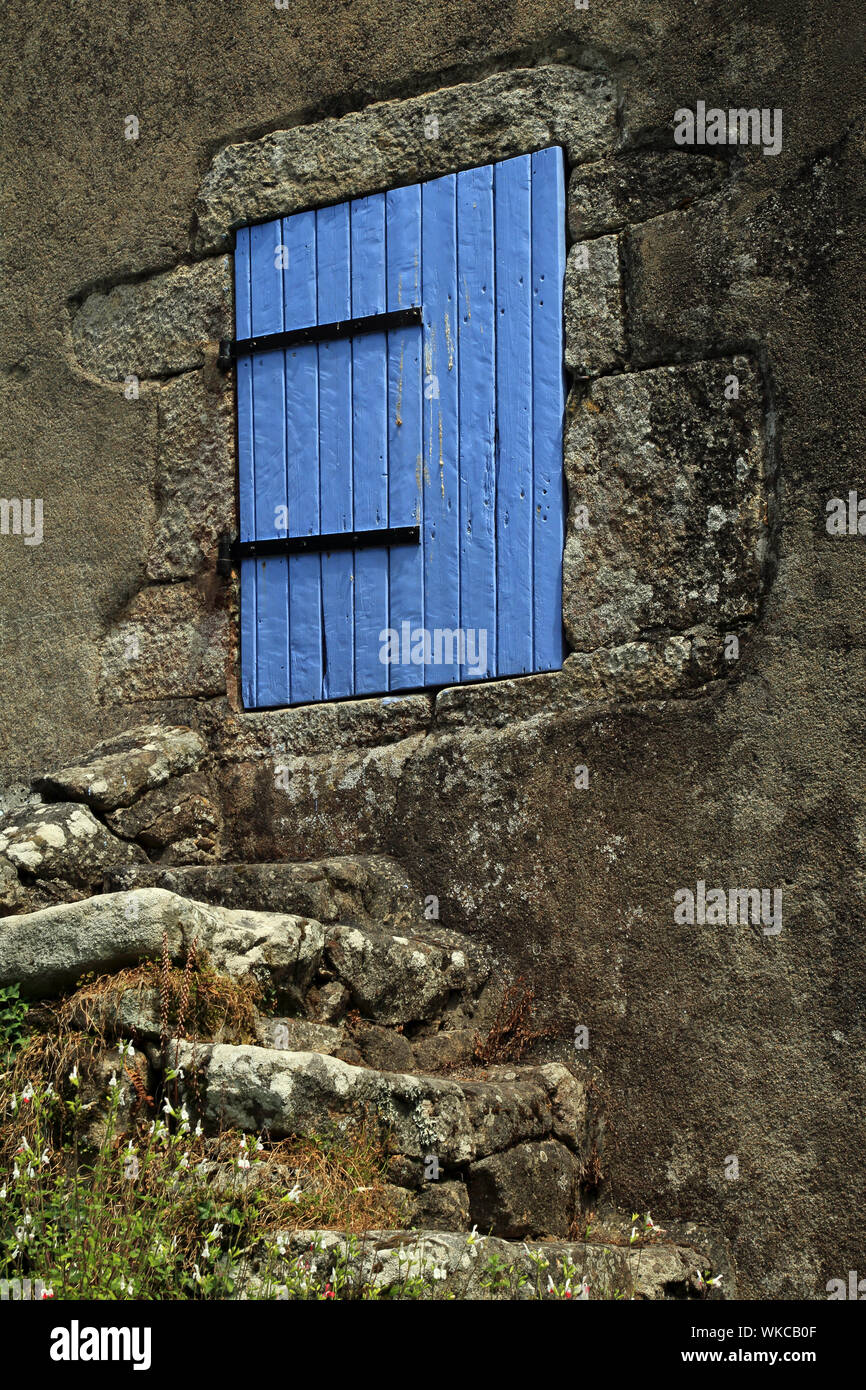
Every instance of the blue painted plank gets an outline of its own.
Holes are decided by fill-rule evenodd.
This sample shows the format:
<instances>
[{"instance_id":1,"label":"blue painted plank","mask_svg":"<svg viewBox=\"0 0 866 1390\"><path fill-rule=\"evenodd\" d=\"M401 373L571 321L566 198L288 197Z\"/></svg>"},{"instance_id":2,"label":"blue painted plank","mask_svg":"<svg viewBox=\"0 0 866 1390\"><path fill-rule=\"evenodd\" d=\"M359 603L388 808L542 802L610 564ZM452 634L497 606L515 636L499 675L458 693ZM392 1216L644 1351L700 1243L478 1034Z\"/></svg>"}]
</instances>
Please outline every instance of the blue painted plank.
<instances>
[{"instance_id":1,"label":"blue painted plank","mask_svg":"<svg viewBox=\"0 0 866 1390\"><path fill-rule=\"evenodd\" d=\"M381 631L408 626L409 654L413 632L474 634L473 659L483 650L477 635L487 632L485 675L559 668L562 662L561 581L563 526L562 432L564 407L561 312L564 263L564 170L561 150L540 153L238 232L235 271L238 337L424 303L424 327L257 355L237 363L240 523L243 540L279 534L277 509L287 508L289 534L422 523L423 546L244 561L241 576L242 695L250 708L481 678L449 640L430 649L427 663L382 666Z\"/></svg>"},{"instance_id":2,"label":"blue painted plank","mask_svg":"<svg viewBox=\"0 0 866 1390\"><path fill-rule=\"evenodd\" d=\"M457 174L459 339L460 566L460 623L466 644L467 660L461 679L479 679L496 673L496 608L495 463L496 401L493 167L487 166Z\"/></svg>"},{"instance_id":3,"label":"blue painted plank","mask_svg":"<svg viewBox=\"0 0 866 1390\"><path fill-rule=\"evenodd\" d=\"M254 466L252 361L248 356L237 361L236 380L238 422L239 526L240 540L255 539L255 477ZM257 698L256 683L257 652L256 645L256 588L255 561L247 560L241 563L240 581L241 698L245 708L255 707ZM251 332L251 281L250 228L238 230L234 263L237 337L249 336Z\"/></svg>"},{"instance_id":4,"label":"blue painted plank","mask_svg":"<svg viewBox=\"0 0 866 1390\"><path fill-rule=\"evenodd\" d=\"M256 504L256 534L258 538L277 536L278 508L287 506L285 419L285 353L276 350L252 355L254 411L254 449ZM263 707L290 703L289 652L288 557L282 556L256 560L257 676L256 704ZM251 228L251 330L253 335L283 330L282 268L280 264L281 224L279 220Z\"/></svg>"},{"instance_id":5,"label":"blue painted plank","mask_svg":"<svg viewBox=\"0 0 866 1390\"><path fill-rule=\"evenodd\" d=\"M563 151L551 147L532 156L532 250L533 478L534 648L533 671L560 669L564 658L562 615L562 568L564 537L563 435L565 403L563 324L563 284L565 269L565 184Z\"/></svg>"},{"instance_id":6,"label":"blue painted plank","mask_svg":"<svg viewBox=\"0 0 866 1390\"><path fill-rule=\"evenodd\" d=\"M533 538L531 303L531 156L521 156L497 164L494 171L497 335L496 354L498 421L496 525L498 614L497 651L499 675L515 674L532 671L533 655L532 546Z\"/></svg>"},{"instance_id":7,"label":"blue painted plank","mask_svg":"<svg viewBox=\"0 0 866 1390\"><path fill-rule=\"evenodd\" d=\"M422 523L422 334L419 326L388 333L388 449L389 523L392 527ZM421 304L421 188L417 185L388 192L386 196L387 310L391 311ZM390 690L415 688L423 683L423 669L411 663L411 637L423 624L423 548L419 546L394 546L389 553L389 627L398 635L400 660L389 668Z\"/></svg>"},{"instance_id":8,"label":"blue painted plank","mask_svg":"<svg viewBox=\"0 0 866 1390\"><path fill-rule=\"evenodd\" d=\"M353 495L355 528L368 530L388 527L388 486L387 463L388 435L388 349L386 333L372 333L353 339ZM380 659L380 634L388 625L388 552L385 546L355 552L354 561L355 658L355 694L382 693L388 689L388 667ZM385 312L386 292L385 199L382 194L352 201L351 210L352 316L361 317Z\"/></svg>"},{"instance_id":9,"label":"blue painted plank","mask_svg":"<svg viewBox=\"0 0 866 1390\"><path fill-rule=\"evenodd\" d=\"M321 530L326 533L353 530L352 461L352 345L349 340L318 344L319 382L319 450L321 489ZM325 699L345 697L354 693L354 646L353 557L350 551L322 555L323 695ZM317 258L318 322L346 320L351 314L350 239L350 213L348 203L319 210L317 217Z\"/></svg>"},{"instance_id":10,"label":"blue painted plank","mask_svg":"<svg viewBox=\"0 0 866 1390\"><path fill-rule=\"evenodd\" d=\"M460 624L458 410L457 275L456 175L450 175L422 184L422 268L425 390L423 476L425 624L431 645L431 661L425 665L425 686L451 684L461 679L453 637L444 638L444 633L453 634ZM437 651L436 630L442 642Z\"/></svg>"},{"instance_id":11,"label":"blue painted plank","mask_svg":"<svg viewBox=\"0 0 866 1390\"><path fill-rule=\"evenodd\" d=\"M286 350L286 434L288 494L288 534L295 536L320 533L320 504L318 402L318 354L316 344ZM322 697L321 559L318 554L289 556L288 578L290 643L290 686L292 703L316 700ZM316 213L306 212L284 219L282 239L285 250L283 275L284 323L287 330L317 323L316 262Z\"/></svg>"}]
</instances>

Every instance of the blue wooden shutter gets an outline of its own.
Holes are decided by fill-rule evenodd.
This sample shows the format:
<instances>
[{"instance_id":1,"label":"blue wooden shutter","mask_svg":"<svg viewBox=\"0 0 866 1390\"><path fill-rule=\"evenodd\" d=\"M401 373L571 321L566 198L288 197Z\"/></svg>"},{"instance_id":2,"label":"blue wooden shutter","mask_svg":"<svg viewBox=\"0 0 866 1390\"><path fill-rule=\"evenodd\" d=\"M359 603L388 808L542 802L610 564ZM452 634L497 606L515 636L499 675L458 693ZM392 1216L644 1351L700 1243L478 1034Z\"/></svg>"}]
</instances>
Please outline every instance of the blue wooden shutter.
<instances>
[{"instance_id":1,"label":"blue wooden shutter","mask_svg":"<svg viewBox=\"0 0 866 1390\"><path fill-rule=\"evenodd\" d=\"M422 324L237 357L241 541L420 525L422 544L243 559L241 566L242 694L246 708L377 694L559 668L563 659L561 608L563 529L562 431L564 406L562 291L565 260L564 165L559 147L238 231L235 261L237 336L243 338L422 306ZM388 631L395 633L398 661L382 660ZM483 669L465 658L478 658L482 630L487 644ZM456 633L475 634L468 653L461 652Z\"/></svg>"}]
</instances>

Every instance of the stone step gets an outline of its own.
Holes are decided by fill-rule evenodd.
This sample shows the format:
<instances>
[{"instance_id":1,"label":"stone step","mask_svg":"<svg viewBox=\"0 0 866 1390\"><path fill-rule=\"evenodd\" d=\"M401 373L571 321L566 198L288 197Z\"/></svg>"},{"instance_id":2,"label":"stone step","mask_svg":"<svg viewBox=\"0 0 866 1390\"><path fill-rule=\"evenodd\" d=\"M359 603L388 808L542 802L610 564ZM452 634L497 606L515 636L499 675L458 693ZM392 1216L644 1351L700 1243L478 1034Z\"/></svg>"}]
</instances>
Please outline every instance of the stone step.
<instances>
[{"instance_id":1,"label":"stone step","mask_svg":"<svg viewBox=\"0 0 866 1390\"><path fill-rule=\"evenodd\" d=\"M374 926L402 932L422 930L436 925L425 920L423 901L395 860L383 855L333 857L308 862L222 863L202 865L122 864L107 871L105 885L108 892L143 887L158 887L195 900L227 908L294 914L311 917L325 925L337 923L364 928Z\"/></svg>"},{"instance_id":2,"label":"stone step","mask_svg":"<svg viewBox=\"0 0 866 1390\"><path fill-rule=\"evenodd\" d=\"M275 1262L260 1246L249 1253L234 1297L288 1299L302 1296L305 1284L328 1285L345 1280L356 1298L361 1287L398 1298L410 1279L421 1283L423 1297L482 1300L581 1299L695 1300L737 1298L732 1269L712 1267L705 1251L689 1244L662 1242L636 1247L585 1242L513 1242L491 1235L439 1231L430 1229L369 1231L355 1237L335 1230L288 1230L273 1233L272 1242L283 1250ZM722 1275L720 1284L709 1285L707 1279Z\"/></svg>"},{"instance_id":3,"label":"stone step","mask_svg":"<svg viewBox=\"0 0 866 1390\"><path fill-rule=\"evenodd\" d=\"M168 1053L185 1072L184 1098L209 1133L231 1128L276 1139L309 1135L347 1134L362 1128L389 1151L389 1180L417 1194L432 1184L448 1191L452 1220L461 1212L485 1229L513 1237L535 1234L566 1236L576 1213L587 1126L585 1088L562 1064L488 1068L476 1079L456 1079L382 1071L351 1065L334 1056L313 1052L287 1052L257 1047L172 1041Z\"/></svg>"},{"instance_id":4,"label":"stone step","mask_svg":"<svg viewBox=\"0 0 866 1390\"><path fill-rule=\"evenodd\" d=\"M250 974L271 988L279 1004L313 1023L336 1024L352 1010L374 1024L438 1033L441 1028L469 1030L485 1017L484 987L490 967L482 951L464 938L432 924L420 936L339 924L326 926L316 920L296 915L223 908L196 902L156 887L101 895L0 920L0 985L19 983L23 998L47 998L74 987L81 974L106 974L160 955L164 936L171 956L178 962L196 941L199 952L207 952L216 969L238 979Z\"/></svg>"}]
</instances>

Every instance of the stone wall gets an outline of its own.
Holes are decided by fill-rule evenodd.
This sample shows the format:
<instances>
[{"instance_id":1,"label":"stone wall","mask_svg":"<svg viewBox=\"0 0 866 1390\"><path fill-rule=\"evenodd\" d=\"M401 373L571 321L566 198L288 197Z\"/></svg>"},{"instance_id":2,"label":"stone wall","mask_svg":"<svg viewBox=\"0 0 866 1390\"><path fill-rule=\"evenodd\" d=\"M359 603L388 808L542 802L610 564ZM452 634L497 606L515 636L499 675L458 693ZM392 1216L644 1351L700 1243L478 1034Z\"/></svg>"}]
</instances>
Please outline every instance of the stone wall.
<instances>
[{"instance_id":1,"label":"stone wall","mask_svg":"<svg viewBox=\"0 0 866 1390\"><path fill-rule=\"evenodd\" d=\"M572 378L565 457L570 506L564 564L564 625L570 648L592 657L592 667L652 668L654 693L673 692L727 672L758 610L767 577L776 512L771 405L764 370L746 354L700 359L702 344L673 354L661 334L636 343L627 318L632 295L633 239L643 223L687 201L722 226L725 205L714 196L731 178L730 166L687 152L616 154L622 148L612 80L560 62L495 75L269 135L219 151L205 175L196 203L191 253L204 259L87 296L72 312L72 344L81 369L103 381L164 382L157 389L157 517L141 588L117 615L102 652L101 700L111 708L222 695L238 707L238 584L222 583L215 572L219 536L236 532L233 382L221 376L213 360L220 338L234 335L230 259L222 251L239 225L561 143L571 171L566 214L573 233L565 284L565 364ZM507 694L515 713L530 713L538 703L533 687L518 683ZM608 679L607 695L627 695L629 680ZM573 685L567 679L540 687L566 698ZM369 701L365 719L375 728L377 701ZM746 353L752 338L744 329L739 347Z\"/></svg>"},{"instance_id":2,"label":"stone wall","mask_svg":"<svg viewBox=\"0 0 866 1390\"><path fill-rule=\"evenodd\" d=\"M504 970L531 979L546 1020L568 1049L577 1024L589 1029L585 1062L606 1102L601 1159L611 1200L665 1221L702 1220L727 1234L746 1296L812 1297L866 1259L853 1213L862 1207L863 903L862 612L866 590L858 539L827 536L824 503L856 487L864 386L852 364L860 328L863 127L856 120L855 7L820 12L773 0L761 9L614 0L579 11L559 0L531 0L520 7L442 0L414 9L380 0L295 5L289 15L253 0L227 13L194 0L133 19L86 0L62 19L28 3L9 13L3 163L5 277L0 385L5 417L1 494L45 499L44 543L0 536L0 761L19 854L34 855L29 780L80 757L97 739L149 721L193 726L204 756L171 803L84 813L75 797L45 815L39 854L78 829L87 852L66 896L93 892L107 852L119 874L155 863L305 860L355 852L390 855L440 907L442 925L494 948ZM551 144L564 144L569 164L568 364L571 376L565 462L570 507L563 611L570 650L563 672L409 697L246 715L237 700L236 591L215 573L215 540L234 515L233 384L215 368L218 338L231 332L230 236L242 223ZM784 109L784 145L776 158L745 148L675 149L672 113L697 101ZM674 920L674 894L699 882L782 891L783 930ZM139 140L123 138L127 112L140 118ZM423 135L428 114L438 116L439 140Z\"/></svg>"}]
</instances>

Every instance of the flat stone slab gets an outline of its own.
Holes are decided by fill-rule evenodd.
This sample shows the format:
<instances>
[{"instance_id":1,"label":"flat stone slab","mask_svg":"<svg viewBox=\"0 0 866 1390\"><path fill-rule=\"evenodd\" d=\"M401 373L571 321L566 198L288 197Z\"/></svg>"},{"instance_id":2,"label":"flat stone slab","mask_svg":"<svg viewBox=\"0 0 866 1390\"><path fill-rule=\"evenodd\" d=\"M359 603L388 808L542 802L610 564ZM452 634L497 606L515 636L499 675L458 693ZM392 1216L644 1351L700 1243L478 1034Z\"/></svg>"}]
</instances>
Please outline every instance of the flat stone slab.
<instances>
[{"instance_id":1,"label":"flat stone slab","mask_svg":"<svg viewBox=\"0 0 866 1390\"><path fill-rule=\"evenodd\" d=\"M339 925L328 927L309 917L205 905L155 887L91 897L0 920L0 985L19 982L25 997L47 997L72 985L87 972L108 973L161 953L164 932L172 958L179 959L196 941L198 951L207 951L215 968L237 979L250 974L268 982L300 1012L307 1008L312 1022L332 1023L353 1007L378 1024L401 1024L435 1018L448 1004L448 1023L457 1024L472 1016L475 996L487 975L487 962L458 935L433 929L430 940ZM330 991L337 999L328 1009L322 1006ZM461 1010L459 995L466 995L465 1009Z\"/></svg>"},{"instance_id":2,"label":"flat stone slab","mask_svg":"<svg viewBox=\"0 0 866 1390\"><path fill-rule=\"evenodd\" d=\"M180 1043L180 1063L187 1072L197 1071L196 1087L188 1086L188 1104L200 1097L201 1116L207 1128L234 1127L246 1132L266 1132L275 1138L332 1131L363 1122L377 1130L402 1155L419 1161L432 1152L443 1165L462 1165L525 1141L555 1137L575 1148L579 1145L585 1116L585 1097L582 1085L559 1063L534 1067L490 1069L484 1081L464 1082L355 1067L335 1057L312 1052L292 1053L250 1046Z\"/></svg>"},{"instance_id":3,"label":"flat stone slab","mask_svg":"<svg viewBox=\"0 0 866 1390\"><path fill-rule=\"evenodd\" d=\"M172 959L178 960L196 940L198 950L208 950L217 969L238 977L257 969L304 983L312 977L324 950L325 930L319 923L288 915L233 912L192 902L159 889L143 889L125 893L108 894L0 920L0 985L19 982L23 997L47 997L73 986L85 972L109 973L161 954L164 933Z\"/></svg>"},{"instance_id":4,"label":"flat stone slab","mask_svg":"<svg viewBox=\"0 0 866 1390\"><path fill-rule=\"evenodd\" d=\"M292 1298L291 1288L310 1276L323 1286L336 1266L345 1271L353 1283L398 1296L409 1278L420 1278L426 1287L425 1297L481 1300L584 1299L589 1301L620 1299L663 1300L737 1297L733 1285L708 1288L702 1279L706 1271L699 1250L674 1244L656 1244L640 1248L578 1242L513 1242L492 1236L424 1229L411 1231L369 1231L355 1237L333 1230L287 1230L279 1233L286 1253L265 1277L260 1247L250 1255L249 1269L235 1296L242 1298Z\"/></svg>"},{"instance_id":5,"label":"flat stone slab","mask_svg":"<svg viewBox=\"0 0 866 1390\"><path fill-rule=\"evenodd\" d=\"M108 885L113 891L141 887L160 887L183 896L230 908L295 914L313 917L322 923L411 932L426 927L421 900L396 861L385 856L356 856L352 855L303 862L225 863L204 866L142 865L120 870L109 877Z\"/></svg>"},{"instance_id":6,"label":"flat stone slab","mask_svg":"<svg viewBox=\"0 0 866 1390\"><path fill-rule=\"evenodd\" d=\"M133 864L146 858L142 849L119 838L98 821L88 807L74 802L65 801L36 807L31 806L10 814L0 820L0 854L19 872L31 878L60 879L79 886L99 885L108 867Z\"/></svg>"},{"instance_id":7,"label":"flat stone slab","mask_svg":"<svg viewBox=\"0 0 866 1390\"><path fill-rule=\"evenodd\" d=\"M757 617L768 539L768 496L761 388L756 368L746 357L614 375L594 381L588 396L579 403L566 435L565 464L570 508L563 571L563 609L567 640L580 651L632 642L650 633L669 635L704 624L713 629ZM729 399L725 393L735 378L738 396Z\"/></svg>"},{"instance_id":8,"label":"flat stone slab","mask_svg":"<svg viewBox=\"0 0 866 1390\"><path fill-rule=\"evenodd\" d=\"M227 146L217 154L201 185L195 210L198 224L193 246L197 255L228 247L231 230L238 226L427 179L562 143L570 164L597 158L614 147L616 136L616 97L609 78L559 64L546 64L456 85L400 101L378 102L350 115L272 133L256 141Z\"/></svg>"},{"instance_id":9,"label":"flat stone slab","mask_svg":"<svg viewBox=\"0 0 866 1390\"><path fill-rule=\"evenodd\" d=\"M143 725L98 744L78 762L37 780L33 785L46 796L85 802L101 813L128 806L143 793L163 785L169 778L196 768L206 752L204 741L190 728L183 726Z\"/></svg>"},{"instance_id":10,"label":"flat stone slab","mask_svg":"<svg viewBox=\"0 0 866 1390\"><path fill-rule=\"evenodd\" d=\"M122 380L131 374L143 377L158 377L203 366L207 345L232 335L232 287L231 258L223 256L190 266L180 266L131 283L115 286L106 293L94 292L85 299L72 319L72 344L79 363L89 373L108 380Z\"/></svg>"}]
</instances>

